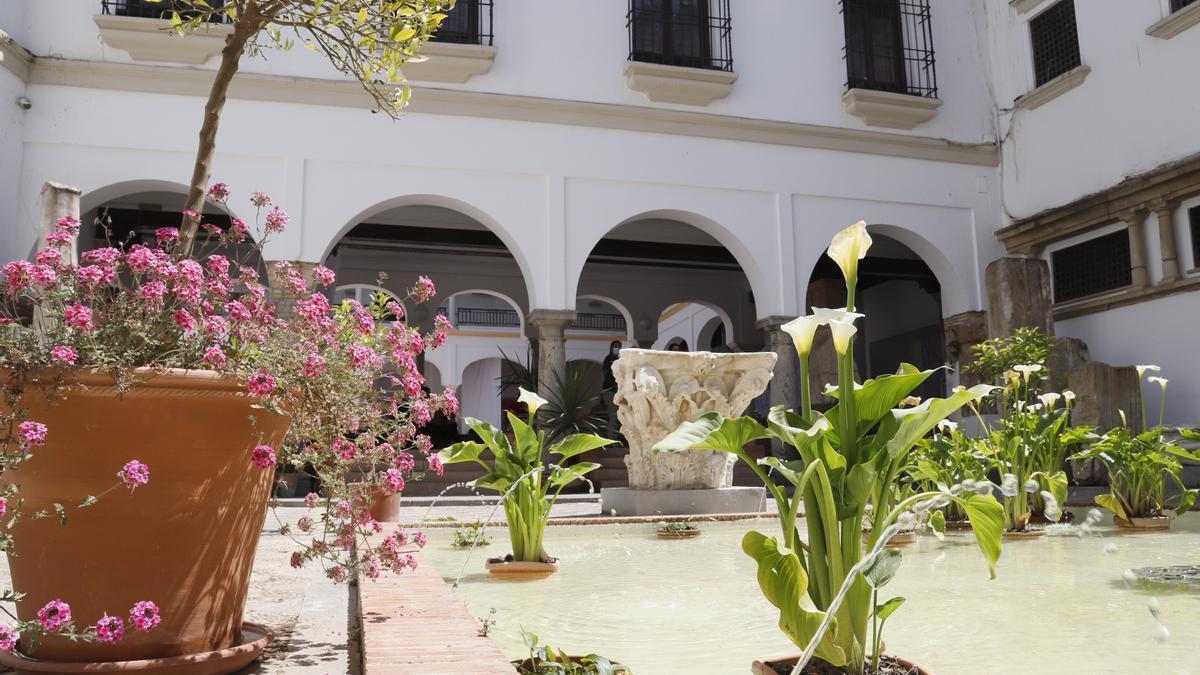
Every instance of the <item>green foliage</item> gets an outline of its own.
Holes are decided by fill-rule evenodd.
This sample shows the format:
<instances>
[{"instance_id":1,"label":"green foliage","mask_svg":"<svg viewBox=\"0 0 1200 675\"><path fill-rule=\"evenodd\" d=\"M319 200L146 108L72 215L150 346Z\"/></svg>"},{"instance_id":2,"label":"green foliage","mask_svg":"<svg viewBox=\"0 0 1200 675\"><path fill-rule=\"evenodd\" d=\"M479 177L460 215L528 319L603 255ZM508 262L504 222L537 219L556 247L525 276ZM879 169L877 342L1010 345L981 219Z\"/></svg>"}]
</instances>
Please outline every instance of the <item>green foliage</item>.
<instances>
[{"instance_id":1,"label":"green foliage","mask_svg":"<svg viewBox=\"0 0 1200 675\"><path fill-rule=\"evenodd\" d=\"M681 520L677 520L666 522L659 522L656 531L666 533L687 532L698 531L700 528L691 518Z\"/></svg>"},{"instance_id":2,"label":"green foliage","mask_svg":"<svg viewBox=\"0 0 1200 675\"><path fill-rule=\"evenodd\" d=\"M992 338L974 346L976 360L964 368L965 371L977 375L985 381L998 383L1004 375L1018 365L1041 365L1044 369L1034 374L1035 386L1047 372L1045 366L1053 348L1053 338L1034 327L1020 327L1010 336Z\"/></svg>"},{"instance_id":3,"label":"green foliage","mask_svg":"<svg viewBox=\"0 0 1200 675\"><path fill-rule=\"evenodd\" d=\"M1171 511L1178 515L1190 509L1195 503L1198 490L1186 488L1181 479L1182 466L1180 458L1200 462L1200 453L1190 452L1164 439L1164 428L1155 428L1136 435L1127 426L1123 425L1109 430L1099 437L1092 437L1095 441L1090 447L1074 455L1072 459L1098 459L1105 465L1110 481L1110 493L1096 496L1097 504L1121 518L1162 516ZM1167 498L1166 491L1168 480L1178 489L1172 500ZM1200 436L1193 436L1191 430L1186 430L1185 438L1200 440Z\"/></svg>"},{"instance_id":4,"label":"green foliage","mask_svg":"<svg viewBox=\"0 0 1200 675\"><path fill-rule=\"evenodd\" d=\"M594 654L578 657L571 657L561 650L557 650L549 645L540 644L538 637L530 632L522 631L522 636L531 656L523 661L514 662L520 675L613 675L623 673L628 674L632 672L626 667L614 664L604 657Z\"/></svg>"},{"instance_id":5,"label":"green foliage","mask_svg":"<svg viewBox=\"0 0 1200 675\"><path fill-rule=\"evenodd\" d=\"M918 442L908 473L916 488L923 491L940 490L945 491L954 485L960 485L966 480L979 480L985 477L988 466L988 458L977 449L977 441L959 432L956 424L947 423L940 426L934 434ZM952 521L962 521L966 519L965 511L956 503L950 501L944 509L945 519Z\"/></svg>"},{"instance_id":6,"label":"green foliage","mask_svg":"<svg viewBox=\"0 0 1200 675\"><path fill-rule=\"evenodd\" d=\"M501 358L507 368L507 372L502 371L499 381L498 389L502 394L505 390L520 389L534 391L538 390L538 378L536 365L532 360L532 353L527 354L524 363L509 356L500 348Z\"/></svg>"},{"instance_id":7,"label":"green foliage","mask_svg":"<svg viewBox=\"0 0 1200 675\"><path fill-rule=\"evenodd\" d=\"M565 438L573 434L601 434L606 428L606 420L597 412L602 404L599 392L592 388L585 369L577 364L569 364L566 374L555 372L547 394L548 402L539 408L537 420L540 428L544 429L550 442Z\"/></svg>"},{"instance_id":8,"label":"green foliage","mask_svg":"<svg viewBox=\"0 0 1200 675\"><path fill-rule=\"evenodd\" d=\"M542 541L550 511L562 488L601 466L595 463L578 463L569 467L561 466L568 459L586 451L608 445L611 441L589 434L573 434L548 447L546 430L535 429L509 412L508 419L514 434L511 441L499 430L486 421L468 418L467 423L482 442L464 440L437 453L443 463L476 462L488 472L470 483L472 487L492 490L500 493L507 521L514 558L519 561L546 562L550 560L543 548ZM552 464L543 464L543 458L546 453L556 458ZM485 452L490 453L494 463L489 464L484 457Z\"/></svg>"},{"instance_id":9,"label":"green foliage","mask_svg":"<svg viewBox=\"0 0 1200 675\"><path fill-rule=\"evenodd\" d=\"M464 525L455 529L451 545L456 548L470 548L486 546L490 544L490 539L486 534L485 527L482 523L477 521L474 525Z\"/></svg>"}]
</instances>

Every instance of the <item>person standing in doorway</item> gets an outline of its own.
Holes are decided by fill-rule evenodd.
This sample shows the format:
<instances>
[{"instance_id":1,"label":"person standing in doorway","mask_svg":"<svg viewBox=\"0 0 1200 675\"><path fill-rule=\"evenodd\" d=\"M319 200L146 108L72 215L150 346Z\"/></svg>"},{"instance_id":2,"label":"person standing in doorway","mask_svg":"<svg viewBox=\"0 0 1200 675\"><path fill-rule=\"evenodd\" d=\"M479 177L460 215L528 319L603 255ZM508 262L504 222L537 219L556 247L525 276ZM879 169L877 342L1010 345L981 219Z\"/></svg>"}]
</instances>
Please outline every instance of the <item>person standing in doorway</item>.
<instances>
[{"instance_id":1,"label":"person standing in doorway","mask_svg":"<svg viewBox=\"0 0 1200 675\"><path fill-rule=\"evenodd\" d=\"M614 402L617 386L613 369L613 365L620 357L621 342L615 340L610 343L609 351L603 362L603 376L602 399L607 415L606 438L617 440L617 433L619 429L619 423L616 406Z\"/></svg>"}]
</instances>

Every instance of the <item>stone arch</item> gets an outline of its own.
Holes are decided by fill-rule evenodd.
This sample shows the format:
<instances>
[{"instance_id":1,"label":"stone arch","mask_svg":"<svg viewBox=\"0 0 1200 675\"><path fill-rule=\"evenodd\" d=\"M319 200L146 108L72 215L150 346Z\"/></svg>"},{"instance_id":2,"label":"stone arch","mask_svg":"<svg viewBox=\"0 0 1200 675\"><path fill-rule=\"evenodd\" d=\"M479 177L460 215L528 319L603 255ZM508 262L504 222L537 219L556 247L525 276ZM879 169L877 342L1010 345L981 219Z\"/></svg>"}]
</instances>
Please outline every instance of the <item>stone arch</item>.
<instances>
[{"instance_id":1,"label":"stone arch","mask_svg":"<svg viewBox=\"0 0 1200 675\"><path fill-rule=\"evenodd\" d=\"M536 285L532 271L533 266L512 230L484 210L462 199L429 193L422 193L394 197L377 203L360 211L348 220L336 231L319 243L306 244L306 255L315 254L314 259L325 260L342 239L355 227L371 218L387 211L407 206L434 206L451 210L467 216L499 238L518 266L526 292L532 306L537 306L534 302Z\"/></svg>"},{"instance_id":2,"label":"stone arch","mask_svg":"<svg viewBox=\"0 0 1200 675\"><path fill-rule=\"evenodd\" d=\"M462 290L455 290L444 296L446 304L454 297L467 294L476 294L492 296L504 302L513 308L517 312L519 334L524 335L526 328L526 313L518 302L510 296L500 292L489 289L477 288L471 288ZM454 317L450 317L452 323L457 329L457 323Z\"/></svg>"},{"instance_id":3,"label":"stone arch","mask_svg":"<svg viewBox=\"0 0 1200 675\"><path fill-rule=\"evenodd\" d=\"M596 294L584 294L576 297L576 300L584 299L587 300L597 300L608 304L617 310L621 314L625 321L626 325L626 335L625 340L631 343L634 339L634 322L632 314L624 304L610 297Z\"/></svg>"},{"instance_id":4,"label":"stone arch","mask_svg":"<svg viewBox=\"0 0 1200 675\"><path fill-rule=\"evenodd\" d=\"M712 342L719 329L724 329L725 338L723 343L718 346L724 347L728 342L730 334L728 327L723 318L719 315L710 319L699 331L697 343L697 348L702 349L707 351L713 348Z\"/></svg>"},{"instance_id":5,"label":"stone arch","mask_svg":"<svg viewBox=\"0 0 1200 675\"><path fill-rule=\"evenodd\" d=\"M951 316L971 309L970 295L967 289L966 281L960 275L956 267L942 251L939 247L913 229L897 225L881 223L870 223L867 228L869 233L884 235L901 243L917 254L936 276L941 287L941 296L943 316Z\"/></svg>"}]
</instances>

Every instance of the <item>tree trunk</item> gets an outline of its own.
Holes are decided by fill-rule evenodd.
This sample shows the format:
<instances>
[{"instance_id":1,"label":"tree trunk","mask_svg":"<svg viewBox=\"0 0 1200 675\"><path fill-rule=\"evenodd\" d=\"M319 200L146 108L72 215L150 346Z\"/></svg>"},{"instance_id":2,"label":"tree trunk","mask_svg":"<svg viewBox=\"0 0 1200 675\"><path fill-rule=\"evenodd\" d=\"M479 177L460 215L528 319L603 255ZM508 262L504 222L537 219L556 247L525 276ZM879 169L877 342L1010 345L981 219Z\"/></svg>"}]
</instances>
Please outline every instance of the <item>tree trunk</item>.
<instances>
[{"instance_id":1,"label":"tree trunk","mask_svg":"<svg viewBox=\"0 0 1200 675\"><path fill-rule=\"evenodd\" d=\"M221 62L214 79L206 104L188 196L183 207L184 211L202 212L207 193L221 113L226 101L229 87L238 70L241 57L249 40L262 28L263 16L256 10L255 3L247 3L245 12L237 17L233 32L227 39L221 55ZM200 216L183 215L178 252L185 257L191 253L200 223Z\"/></svg>"}]
</instances>

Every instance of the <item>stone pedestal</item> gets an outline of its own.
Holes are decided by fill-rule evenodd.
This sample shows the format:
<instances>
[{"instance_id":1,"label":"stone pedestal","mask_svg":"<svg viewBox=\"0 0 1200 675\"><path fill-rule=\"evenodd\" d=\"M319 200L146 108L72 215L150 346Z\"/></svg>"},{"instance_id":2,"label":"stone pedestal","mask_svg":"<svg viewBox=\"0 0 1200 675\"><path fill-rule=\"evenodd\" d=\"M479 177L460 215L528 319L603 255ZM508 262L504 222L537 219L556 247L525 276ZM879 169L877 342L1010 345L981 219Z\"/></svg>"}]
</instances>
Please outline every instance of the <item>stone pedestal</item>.
<instances>
[{"instance_id":1,"label":"stone pedestal","mask_svg":"<svg viewBox=\"0 0 1200 675\"><path fill-rule=\"evenodd\" d=\"M959 376L959 384L968 388L981 383L979 375L966 371L976 360L975 346L987 339L987 313L982 311L969 311L946 317L943 321L947 360L956 366Z\"/></svg>"},{"instance_id":2,"label":"stone pedestal","mask_svg":"<svg viewBox=\"0 0 1200 675\"><path fill-rule=\"evenodd\" d=\"M1071 374L1085 366L1089 361L1089 356L1087 344L1078 338L1055 338L1053 348L1047 362L1050 377L1048 384L1048 390L1058 392L1069 389L1069 378Z\"/></svg>"},{"instance_id":3,"label":"stone pedestal","mask_svg":"<svg viewBox=\"0 0 1200 675\"><path fill-rule=\"evenodd\" d=\"M1119 411L1124 410L1130 428L1137 432L1141 426L1141 388L1135 367L1114 367L1100 362L1088 362L1070 373L1067 384L1069 389L1077 395L1072 408L1072 423L1076 425L1093 425L1099 433L1121 424ZM1097 459L1085 462L1072 462L1072 474L1077 483L1085 485L1100 485L1108 483L1106 472Z\"/></svg>"},{"instance_id":4,"label":"stone pedestal","mask_svg":"<svg viewBox=\"0 0 1200 675\"><path fill-rule=\"evenodd\" d=\"M606 514L616 508L618 515L651 515L684 508L678 513L712 513L726 510L753 511L749 503L762 498L762 488L742 488L730 493L736 456L714 451L689 451L681 453L654 453L653 446L684 422L694 420L713 410L725 416L739 416L756 396L765 390L776 362L776 354L769 352L732 354L696 353L624 349L613 367L618 387L615 398L623 436L629 441L630 452L625 461L629 477L629 488L602 489L601 502ZM684 495L652 494L663 492L688 492Z\"/></svg>"},{"instance_id":5,"label":"stone pedestal","mask_svg":"<svg viewBox=\"0 0 1200 675\"><path fill-rule=\"evenodd\" d=\"M1018 328L1029 326L1038 328L1048 335L1054 335L1054 327L1048 265L1045 261L1038 258L1026 258L1004 257L989 263L985 273L989 308L988 315L988 332L990 337L1002 337L1010 335Z\"/></svg>"}]
</instances>

